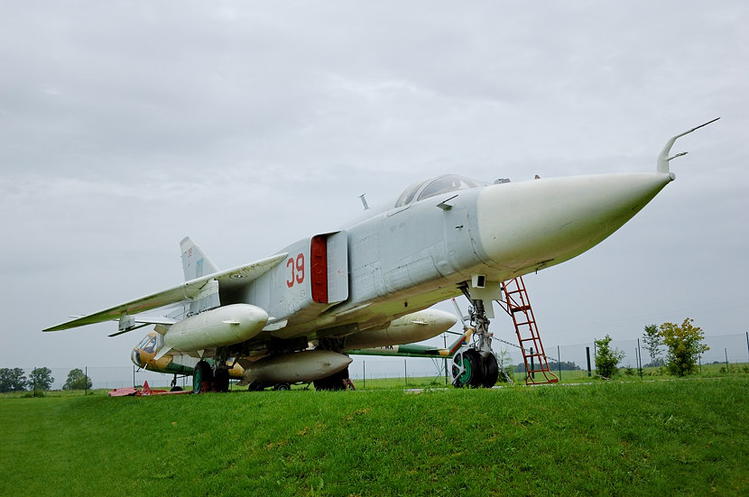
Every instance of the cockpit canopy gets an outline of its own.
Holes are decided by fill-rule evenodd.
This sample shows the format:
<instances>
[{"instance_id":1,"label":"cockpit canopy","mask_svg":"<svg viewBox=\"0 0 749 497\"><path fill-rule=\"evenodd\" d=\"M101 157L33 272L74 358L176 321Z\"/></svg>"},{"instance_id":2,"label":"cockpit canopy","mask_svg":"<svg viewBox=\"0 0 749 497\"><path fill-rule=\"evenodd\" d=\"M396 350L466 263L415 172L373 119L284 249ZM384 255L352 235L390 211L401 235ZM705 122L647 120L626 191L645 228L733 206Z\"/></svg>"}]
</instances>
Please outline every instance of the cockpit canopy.
<instances>
[{"instance_id":1,"label":"cockpit canopy","mask_svg":"<svg viewBox=\"0 0 749 497\"><path fill-rule=\"evenodd\" d=\"M486 183L455 174L447 174L408 186L395 203L395 207L399 207L407 205L415 201L419 201L428 198L445 193L473 188L486 185Z\"/></svg>"}]
</instances>

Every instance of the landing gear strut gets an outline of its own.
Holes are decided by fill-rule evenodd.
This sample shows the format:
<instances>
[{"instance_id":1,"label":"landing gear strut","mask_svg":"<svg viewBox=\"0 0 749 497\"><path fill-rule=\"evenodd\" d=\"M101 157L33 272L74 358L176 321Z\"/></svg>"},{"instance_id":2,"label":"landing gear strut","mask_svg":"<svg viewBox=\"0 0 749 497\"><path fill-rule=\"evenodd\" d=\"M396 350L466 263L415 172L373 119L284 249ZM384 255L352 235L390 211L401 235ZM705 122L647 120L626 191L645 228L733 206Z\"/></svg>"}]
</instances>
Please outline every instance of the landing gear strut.
<instances>
[{"instance_id":1,"label":"landing gear strut","mask_svg":"<svg viewBox=\"0 0 749 497\"><path fill-rule=\"evenodd\" d=\"M229 388L229 379L230 381L229 370L225 367L219 367L214 370L207 361L201 360L195 366L193 374L193 393L220 392L227 392Z\"/></svg>"},{"instance_id":2,"label":"landing gear strut","mask_svg":"<svg viewBox=\"0 0 749 497\"><path fill-rule=\"evenodd\" d=\"M458 388L468 387L473 388L491 388L497 381L499 374L498 362L491 348L492 335L489 331L489 322L484 307L484 300L469 298L473 306L469 310L471 325L475 330L474 335L476 342L468 348L458 351L453 358L452 371L453 385Z\"/></svg>"},{"instance_id":3,"label":"landing gear strut","mask_svg":"<svg viewBox=\"0 0 749 497\"><path fill-rule=\"evenodd\" d=\"M341 390L354 389L349 376L348 366L346 368L328 377L312 381L316 390L340 391Z\"/></svg>"},{"instance_id":4,"label":"landing gear strut","mask_svg":"<svg viewBox=\"0 0 749 497\"><path fill-rule=\"evenodd\" d=\"M212 391L213 375L213 371L210 365L205 361L201 360L195 365L193 373L193 393L203 393Z\"/></svg>"},{"instance_id":5,"label":"landing gear strut","mask_svg":"<svg viewBox=\"0 0 749 497\"><path fill-rule=\"evenodd\" d=\"M177 374L175 373L173 377L173 379L170 386L170 390L171 392L178 391L183 391L182 387L178 386L177 383Z\"/></svg>"}]
</instances>

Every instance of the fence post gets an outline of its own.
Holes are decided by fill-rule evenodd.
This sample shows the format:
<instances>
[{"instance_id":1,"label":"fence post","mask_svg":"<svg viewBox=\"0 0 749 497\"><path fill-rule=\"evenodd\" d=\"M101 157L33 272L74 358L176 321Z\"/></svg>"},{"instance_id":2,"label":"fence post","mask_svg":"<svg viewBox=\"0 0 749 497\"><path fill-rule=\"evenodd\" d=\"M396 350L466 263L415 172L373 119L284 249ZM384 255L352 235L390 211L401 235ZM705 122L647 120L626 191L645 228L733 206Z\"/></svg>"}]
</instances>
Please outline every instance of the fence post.
<instances>
[{"instance_id":1,"label":"fence post","mask_svg":"<svg viewBox=\"0 0 749 497\"><path fill-rule=\"evenodd\" d=\"M749 354L749 331L746 332L747 349L747 350Z\"/></svg>"},{"instance_id":2,"label":"fence post","mask_svg":"<svg viewBox=\"0 0 749 497\"><path fill-rule=\"evenodd\" d=\"M407 359L404 358L404 380L405 386L408 386L407 379Z\"/></svg>"},{"instance_id":3,"label":"fence post","mask_svg":"<svg viewBox=\"0 0 749 497\"><path fill-rule=\"evenodd\" d=\"M366 361L362 361L363 371L363 389L366 389Z\"/></svg>"},{"instance_id":4,"label":"fence post","mask_svg":"<svg viewBox=\"0 0 749 497\"><path fill-rule=\"evenodd\" d=\"M84 374L85 378L84 391L84 396L87 395L88 387L88 383L87 366L84 366Z\"/></svg>"},{"instance_id":5,"label":"fence post","mask_svg":"<svg viewBox=\"0 0 749 497\"><path fill-rule=\"evenodd\" d=\"M593 365L595 365L597 357L597 347L594 339L593 346ZM594 369L597 371L597 370L595 367Z\"/></svg>"},{"instance_id":6,"label":"fence post","mask_svg":"<svg viewBox=\"0 0 749 497\"><path fill-rule=\"evenodd\" d=\"M448 369L447 357L445 357L443 361L444 363L444 369L445 385L449 384L448 383ZM444 348L447 349L446 336L445 332L443 335ZM749 332L747 335L748 345L749 347Z\"/></svg>"},{"instance_id":7,"label":"fence post","mask_svg":"<svg viewBox=\"0 0 749 497\"><path fill-rule=\"evenodd\" d=\"M637 343L638 348L639 364L639 372L641 379L643 375L642 355L641 353L640 340L638 336ZM651 361L652 363L652 359L651 357Z\"/></svg>"},{"instance_id":8,"label":"fence post","mask_svg":"<svg viewBox=\"0 0 749 497\"><path fill-rule=\"evenodd\" d=\"M534 359L534 348L530 346L530 354L531 362L530 366L531 372L530 370L530 375L532 379L535 379L535 374L533 371L535 370ZM527 376L528 372L526 372Z\"/></svg>"},{"instance_id":9,"label":"fence post","mask_svg":"<svg viewBox=\"0 0 749 497\"><path fill-rule=\"evenodd\" d=\"M36 374L35 376L34 372L37 368L35 366L33 370L32 368L33 384L33 397L36 397L37 395Z\"/></svg>"},{"instance_id":10,"label":"fence post","mask_svg":"<svg viewBox=\"0 0 749 497\"><path fill-rule=\"evenodd\" d=\"M586 345L586 350L587 370L587 376L591 378L591 366L590 351L590 347Z\"/></svg>"},{"instance_id":11,"label":"fence post","mask_svg":"<svg viewBox=\"0 0 749 497\"><path fill-rule=\"evenodd\" d=\"M727 348L724 348L725 357L726 371L728 374L729 370L729 364L727 352Z\"/></svg>"}]
</instances>

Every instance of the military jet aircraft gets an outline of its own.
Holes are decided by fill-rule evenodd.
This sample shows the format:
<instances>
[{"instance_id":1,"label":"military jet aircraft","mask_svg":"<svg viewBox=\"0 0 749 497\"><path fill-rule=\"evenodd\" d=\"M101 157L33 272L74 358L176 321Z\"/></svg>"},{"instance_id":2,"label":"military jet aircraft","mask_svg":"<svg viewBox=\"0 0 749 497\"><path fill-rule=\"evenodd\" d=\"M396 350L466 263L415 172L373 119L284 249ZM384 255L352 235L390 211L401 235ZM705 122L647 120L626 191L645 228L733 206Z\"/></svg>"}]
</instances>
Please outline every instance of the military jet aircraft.
<instances>
[{"instance_id":1,"label":"military jet aircraft","mask_svg":"<svg viewBox=\"0 0 749 497\"><path fill-rule=\"evenodd\" d=\"M51 327L43 331L55 331L111 320L120 323L114 336L153 324L155 330L133 354L135 363L151 362L156 370L173 363L193 370L193 390L226 390L231 376L239 377L253 389L312 380L318 389L343 389L351 360L346 351L404 344L431 338L453 326L456 317L428 307L463 294L472 305L472 354L461 354L453 374L473 378L463 384L491 386L497 381L498 370L488 329L494 301L500 299L500 282L564 262L595 246L628 221L675 177L669 167L670 151L676 139L718 119L713 120L670 139L658 157L656 171L647 173L608 174L512 182L501 180L490 184L450 173L408 186L394 202L382 208L366 210L363 216L337 231L311 235L266 258L226 270L219 270L189 237L181 241L184 284ZM168 308L158 315L143 314L161 308Z\"/></svg>"}]
</instances>

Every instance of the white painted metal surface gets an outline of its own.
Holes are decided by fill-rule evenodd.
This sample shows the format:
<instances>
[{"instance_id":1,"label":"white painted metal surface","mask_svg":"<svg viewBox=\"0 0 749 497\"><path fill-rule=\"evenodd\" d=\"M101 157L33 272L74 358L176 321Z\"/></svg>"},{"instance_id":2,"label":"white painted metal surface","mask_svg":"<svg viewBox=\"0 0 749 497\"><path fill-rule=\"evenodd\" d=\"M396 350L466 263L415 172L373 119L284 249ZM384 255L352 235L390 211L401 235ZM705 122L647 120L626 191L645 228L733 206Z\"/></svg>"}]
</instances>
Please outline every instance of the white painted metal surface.
<instances>
[{"instance_id":1,"label":"white painted metal surface","mask_svg":"<svg viewBox=\"0 0 749 497\"><path fill-rule=\"evenodd\" d=\"M242 342L256 336L268 322L268 314L261 308L248 304L233 304L204 312L181 321L171 326L164 336L164 347L182 351L195 351Z\"/></svg>"},{"instance_id":2,"label":"white painted metal surface","mask_svg":"<svg viewBox=\"0 0 749 497\"><path fill-rule=\"evenodd\" d=\"M242 383L245 384L254 381L271 384L280 383L289 383L318 380L329 376L347 367L353 361L348 356L327 350L314 350L282 355L257 361L248 366Z\"/></svg>"},{"instance_id":3,"label":"white painted metal surface","mask_svg":"<svg viewBox=\"0 0 749 497\"><path fill-rule=\"evenodd\" d=\"M404 344L425 340L433 337L447 330L457 322L457 318L453 314L435 309L425 309L393 320L387 328L374 330L368 330L346 337L346 350Z\"/></svg>"}]
</instances>

